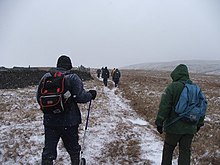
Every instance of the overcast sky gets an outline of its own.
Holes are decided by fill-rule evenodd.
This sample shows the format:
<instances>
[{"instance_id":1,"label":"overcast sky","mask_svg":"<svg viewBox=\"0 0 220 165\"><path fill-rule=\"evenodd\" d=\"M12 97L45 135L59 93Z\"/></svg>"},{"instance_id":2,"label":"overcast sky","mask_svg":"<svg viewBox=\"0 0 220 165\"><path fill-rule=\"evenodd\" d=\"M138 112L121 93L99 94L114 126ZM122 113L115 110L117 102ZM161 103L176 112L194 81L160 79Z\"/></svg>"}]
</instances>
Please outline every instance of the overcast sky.
<instances>
[{"instance_id":1,"label":"overcast sky","mask_svg":"<svg viewBox=\"0 0 220 165\"><path fill-rule=\"evenodd\" d=\"M10 67L17 66L55 66L58 58L60 54L66 54L70 56L74 66L83 65L87 67L99 67L106 66L111 67L118 67L147 62L158 62L178 60L200 59L205 60L220 60L220 0L0 0L0 66Z\"/></svg>"}]
</instances>

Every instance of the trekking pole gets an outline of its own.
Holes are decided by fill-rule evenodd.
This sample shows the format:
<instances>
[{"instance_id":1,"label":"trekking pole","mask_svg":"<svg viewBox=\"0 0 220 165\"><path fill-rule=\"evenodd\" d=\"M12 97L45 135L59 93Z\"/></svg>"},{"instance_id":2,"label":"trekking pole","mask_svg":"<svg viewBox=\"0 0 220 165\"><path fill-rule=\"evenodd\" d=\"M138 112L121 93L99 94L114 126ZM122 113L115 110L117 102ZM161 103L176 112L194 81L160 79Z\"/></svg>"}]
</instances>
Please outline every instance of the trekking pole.
<instances>
[{"instance_id":1,"label":"trekking pole","mask_svg":"<svg viewBox=\"0 0 220 165\"><path fill-rule=\"evenodd\" d=\"M87 130L89 118L90 113L91 101L90 99L88 111L87 115L86 122L85 130Z\"/></svg>"},{"instance_id":2,"label":"trekking pole","mask_svg":"<svg viewBox=\"0 0 220 165\"><path fill-rule=\"evenodd\" d=\"M84 145L86 136L86 132L88 127L89 118L90 112L91 102L92 102L90 99L88 110L86 121L86 123L84 133L82 146L81 153L80 165L85 165L86 163L86 162L85 158L82 158L83 151L84 149Z\"/></svg>"}]
</instances>

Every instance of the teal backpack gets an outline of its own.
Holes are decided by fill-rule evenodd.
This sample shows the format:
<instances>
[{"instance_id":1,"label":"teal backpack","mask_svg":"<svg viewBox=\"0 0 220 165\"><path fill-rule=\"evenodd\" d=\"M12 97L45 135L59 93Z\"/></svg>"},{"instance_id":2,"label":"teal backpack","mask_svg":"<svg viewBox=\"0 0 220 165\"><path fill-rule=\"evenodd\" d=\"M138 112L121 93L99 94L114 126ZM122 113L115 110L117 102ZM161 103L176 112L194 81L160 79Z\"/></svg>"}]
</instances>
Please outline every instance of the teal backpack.
<instances>
[{"instance_id":1,"label":"teal backpack","mask_svg":"<svg viewBox=\"0 0 220 165\"><path fill-rule=\"evenodd\" d=\"M207 106L207 101L199 86L195 84L193 84L186 82L182 92L176 105L174 108L174 109L177 114L179 116L165 126L166 127L170 126L172 124L177 121L181 119L181 120L191 124L198 124L199 121L201 117L204 117L206 112Z\"/></svg>"}]
</instances>

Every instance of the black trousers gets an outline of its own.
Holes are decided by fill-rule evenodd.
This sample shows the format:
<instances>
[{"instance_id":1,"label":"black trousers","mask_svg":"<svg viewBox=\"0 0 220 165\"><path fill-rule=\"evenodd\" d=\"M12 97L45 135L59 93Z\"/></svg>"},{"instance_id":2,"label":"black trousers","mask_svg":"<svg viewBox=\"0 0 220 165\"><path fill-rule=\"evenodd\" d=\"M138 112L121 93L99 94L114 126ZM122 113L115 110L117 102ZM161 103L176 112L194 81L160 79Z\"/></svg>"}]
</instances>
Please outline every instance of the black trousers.
<instances>
[{"instance_id":1,"label":"black trousers","mask_svg":"<svg viewBox=\"0 0 220 165\"><path fill-rule=\"evenodd\" d=\"M115 79L113 80L115 84L115 87L117 87L119 83L119 79Z\"/></svg>"},{"instance_id":2,"label":"black trousers","mask_svg":"<svg viewBox=\"0 0 220 165\"><path fill-rule=\"evenodd\" d=\"M98 72L97 77L100 78L100 73L99 74Z\"/></svg>"},{"instance_id":3,"label":"black trousers","mask_svg":"<svg viewBox=\"0 0 220 165\"><path fill-rule=\"evenodd\" d=\"M165 165L172 165L172 160L173 152L178 142L179 146L179 150L178 165L190 165L191 150L191 146L192 140L194 136L193 134L174 134L166 133L165 138L164 146L163 150L162 163L160 164Z\"/></svg>"},{"instance_id":4,"label":"black trousers","mask_svg":"<svg viewBox=\"0 0 220 165\"><path fill-rule=\"evenodd\" d=\"M81 147L78 142L79 139L78 134L78 125L74 126L65 127L61 126L45 126L45 145L43 149L42 156L42 160L55 160L57 156L57 145L59 141L60 137L62 139L64 146L72 159L73 158L75 157L78 158L81 148Z\"/></svg>"},{"instance_id":5,"label":"black trousers","mask_svg":"<svg viewBox=\"0 0 220 165\"><path fill-rule=\"evenodd\" d=\"M107 85L108 79L107 78L103 78L103 82L106 87Z\"/></svg>"}]
</instances>

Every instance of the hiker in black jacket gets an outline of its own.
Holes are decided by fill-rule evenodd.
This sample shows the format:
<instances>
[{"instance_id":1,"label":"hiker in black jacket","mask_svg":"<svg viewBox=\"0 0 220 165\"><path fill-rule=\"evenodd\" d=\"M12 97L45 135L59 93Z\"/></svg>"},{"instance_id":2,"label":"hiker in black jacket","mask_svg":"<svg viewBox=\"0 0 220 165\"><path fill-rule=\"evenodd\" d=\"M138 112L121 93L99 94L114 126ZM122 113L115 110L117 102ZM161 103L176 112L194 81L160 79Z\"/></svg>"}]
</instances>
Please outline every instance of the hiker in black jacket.
<instances>
[{"instance_id":1,"label":"hiker in black jacket","mask_svg":"<svg viewBox=\"0 0 220 165\"><path fill-rule=\"evenodd\" d=\"M44 114L43 121L45 132L45 145L43 149L42 156L42 165L52 165L57 156L57 145L61 137L63 142L66 149L70 156L72 165L78 165L80 160L80 153L81 147L78 142L79 137L78 136L78 128L81 123L81 114L77 103L84 103L88 102L93 99L94 100L96 96L96 91L92 90L86 91L83 86L81 79L75 74L70 74L70 70L72 69L72 64L70 58L67 56L63 55L58 58L57 64L57 68L54 69L53 72L59 71L60 72L65 73L65 88L71 93L72 101L67 103L68 104L66 108L64 113L58 114ZM37 95L37 100L40 105L40 86L38 86ZM40 82L44 80L45 77L52 76L50 72L45 74L42 78Z\"/></svg>"},{"instance_id":2,"label":"hiker in black jacket","mask_svg":"<svg viewBox=\"0 0 220 165\"><path fill-rule=\"evenodd\" d=\"M118 87L119 82L121 75L121 74L118 68L116 69L115 70L112 75L112 78L115 84L115 87Z\"/></svg>"},{"instance_id":3,"label":"hiker in black jacket","mask_svg":"<svg viewBox=\"0 0 220 165\"><path fill-rule=\"evenodd\" d=\"M107 86L107 84L109 76L109 71L106 66L102 71L102 76L104 85Z\"/></svg>"},{"instance_id":4,"label":"hiker in black jacket","mask_svg":"<svg viewBox=\"0 0 220 165\"><path fill-rule=\"evenodd\" d=\"M98 69L96 70L97 76L97 78L100 78L101 70L102 69Z\"/></svg>"}]
</instances>

